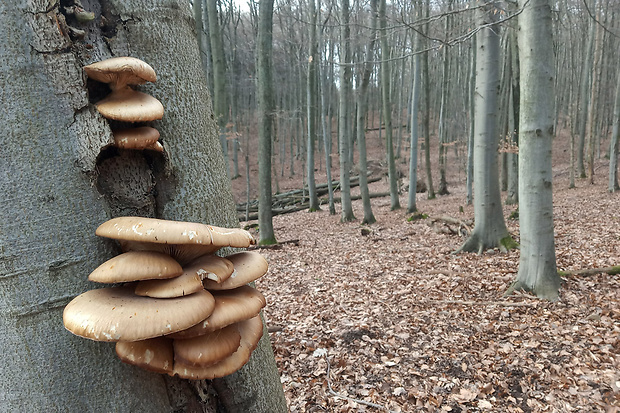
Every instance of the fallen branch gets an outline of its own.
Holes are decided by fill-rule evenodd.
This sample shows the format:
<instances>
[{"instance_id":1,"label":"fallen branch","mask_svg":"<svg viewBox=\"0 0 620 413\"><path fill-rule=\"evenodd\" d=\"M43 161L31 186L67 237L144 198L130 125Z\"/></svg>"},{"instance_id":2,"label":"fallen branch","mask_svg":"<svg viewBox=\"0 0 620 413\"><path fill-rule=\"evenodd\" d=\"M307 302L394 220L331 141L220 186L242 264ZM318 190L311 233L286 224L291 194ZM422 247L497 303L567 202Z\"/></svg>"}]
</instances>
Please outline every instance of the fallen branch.
<instances>
[{"instance_id":1,"label":"fallen branch","mask_svg":"<svg viewBox=\"0 0 620 413\"><path fill-rule=\"evenodd\" d=\"M456 300L422 300L417 303L423 304L436 305L450 304L465 305L477 305L494 306L517 307L535 307L538 303L522 302L498 301L478 301Z\"/></svg>"},{"instance_id":2,"label":"fallen branch","mask_svg":"<svg viewBox=\"0 0 620 413\"><path fill-rule=\"evenodd\" d=\"M610 275L616 275L620 274L620 265L616 266L598 268L584 269L580 270L568 271L558 271L559 275L564 277L575 276L589 276L601 273L604 273Z\"/></svg>"},{"instance_id":3,"label":"fallen branch","mask_svg":"<svg viewBox=\"0 0 620 413\"><path fill-rule=\"evenodd\" d=\"M291 240L288 240L279 242L275 244L263 245L254 245L249 247L248 250L257 249L281 249L283 245L288 244L294 244L295 246L299 246L299 239L295 239Z\"/></svg>"},{"instance_id":4,"label":"fallen branch","mask_svg":"<svg viewBox=\"0 0 620 413\"><path fill-rule=\"evenodd\" d=\"M328 390L331 395L337 398L352 401L356 403L372 407L386 411L390 413L397 413L391 410L387 407L377 404L358 399L352 398L348 396L342 395L334 391L331 385L330 374L330 365L327 354L325 354L325 358L327 365L327 370L326 374L327 380Z\"/></svg>"}]
</instances>

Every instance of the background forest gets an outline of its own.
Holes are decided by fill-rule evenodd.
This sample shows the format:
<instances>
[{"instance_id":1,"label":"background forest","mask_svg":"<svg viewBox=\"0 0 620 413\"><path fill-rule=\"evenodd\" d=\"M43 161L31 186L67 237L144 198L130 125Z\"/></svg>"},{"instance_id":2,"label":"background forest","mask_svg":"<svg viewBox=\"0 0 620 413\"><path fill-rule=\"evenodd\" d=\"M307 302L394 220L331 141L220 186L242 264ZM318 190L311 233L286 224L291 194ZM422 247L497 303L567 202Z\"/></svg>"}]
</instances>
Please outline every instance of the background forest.
<instances>
[{"instance_id":1,"label":"background forest","mask_svg":"<svg viewBox=\"0 0 620 413\"><path fill-rule=\"evenodd\" d=\"M270 275L257 282L271 300L264 313L271 324L271 335L290 411L563 411L617 411L620 404L618 282L619 228L616 169L620 86L618 5L613 1L551 1L550 20L521 30L525 6L547 2L367 1L273 3L271 111L261 108L260 45L261 2L194 2L206 72L215 103L240 220L260 234L270 224L268 242L284 242L264 251L270 262ZM562 275L560 294L550 303L521 292L502 297L523 267L525 225L543 207L519 211L519 158L532 159L519 152L521 118L520 94L529 94L530 76L522 76L520 31L531 32L533 44L549 42L547 52L530 59L546 67L553 85L536 99L551 122L548 150L533 150L549 161L548 179L553 181L554 223L541 232L552 235L543 254ZM468 245L476 224L487 219L475 211L476 186L488 188L487 175L497 181L500 210L484 213L498 219L510 239L521 243L521 253L502 243ZM474 112L479 77L492 66L496 72L496 101L481 118ZM490 149L490 162L475 176L475 157L476 135L492 135L482 146ZM481 36L486 29L497 37L495 64L481 61ZM269 214L260 216L259 199L267 153L270 185ZM525 176L520 185L531 189L548 178ZM261 123L265 113L272 115L273 127L266 134ZM494 119L480 131L481 119ZM458 250L486 254L451 254ZM525 171L541 164L526 164Z\"/></svg>"}]
</instances>

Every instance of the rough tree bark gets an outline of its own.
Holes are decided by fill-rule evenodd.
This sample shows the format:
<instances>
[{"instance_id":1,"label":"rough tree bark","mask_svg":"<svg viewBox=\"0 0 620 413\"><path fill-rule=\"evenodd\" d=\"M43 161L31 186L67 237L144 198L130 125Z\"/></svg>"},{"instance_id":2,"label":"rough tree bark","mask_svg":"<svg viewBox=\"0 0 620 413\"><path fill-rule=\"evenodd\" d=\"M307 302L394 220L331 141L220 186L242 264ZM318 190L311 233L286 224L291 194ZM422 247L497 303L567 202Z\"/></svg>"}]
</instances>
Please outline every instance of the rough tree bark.
<instances>
[{"instance_id":1,"label":"rough tree bark","mask_svg":"<svg viewBox=\"0 0 620 413\"><path fill-rule=\"evenodd\" d=\"M457 251L471 251L481 253L484 249L499 248L504 251L516 246L509 234L504 221L499 183L498 164L498 144L497 121L499 82L499 65L500 37L498 33L499 27L495 25L481 29L478 33L476 39L477 49L475 107L474 160L474 204L475 226L470 236ZM478 25L487 25L497 21L499 12L496 2L489 2L478 10Z\"/></svg>"},{"instance_id":2,"label":"rough tree bark","mask_svg":"<svg viewBox=\"0 0 620 413\"><path fill-rule=\"evenodd\" d=\"M272 176L271 168L272 160L272 143L274 132L274 122L275 112L273 92L272 63L272 36L273 14L273 0L265 0L259 4L259 23L257 53L258 57L257 72L257 88L259 135L259 147L258 151L259 161L259 231L260 237L259 244L265 245L277 243L274 232L271 208L272 188L271 182Z\"/></svg>"},{"instance_id":3,"label":"rough tree bark","mask_svg":"<svg viewBox=\"0 0 620 413\"><path fill-rule=\"evenodd\" d=\"M86 340L70 334L62 327L62 309L76 295L94 287L86 278L92 270L118 252L115 242L94 236L97 225L121 212L229 226L238 226L229 183L226 178L215 125L195 37L195 28L188 3L179 1L132 0L128 1L82 1L85 8L95 13L95 20L82 26L58 3L21 1L0 3L0 31L4 39L0 46L0 94L3 105L0 174L0 347L4 349L3 372L0 382L0 405L4 411L55 411L214 412L217 400L230 412L240 406L246 411L287 411L267 332L247 367L219 383L219 397L207 381L185 381L147 372L122 363L115 357L113 345ZM165 151L163 155L147 152L126 152L108 148L112 141L110 126L91 105L107 93L101 85L87 80L81 66L109 56L133 55L150 63L158 73L158 83L139 88L161 99L166 111L163 120L153 124L160 132ZM83 37L69 37L76 32L70 25L84 31Z\"/></svg>"},{"instance_id":4,"label":"rough tree bark","mask_svg":"<svg viewBox=\"0 0 620 413\"><path fill-rule=\"evenodd\" d=\"M549 0L528 0L521 5L525 8L518 18L519 29L518 40L520 59L521 86L520 103L519 193L520 209L519 215L521 248L518 274L514 284L509 288L508 293L518 289L532 292L541 298L553 300L557 298L561 280L557 272L554 241L551 156L554 131L554 83L555 79L551 6Z\"/></svg>"}]
</instances>

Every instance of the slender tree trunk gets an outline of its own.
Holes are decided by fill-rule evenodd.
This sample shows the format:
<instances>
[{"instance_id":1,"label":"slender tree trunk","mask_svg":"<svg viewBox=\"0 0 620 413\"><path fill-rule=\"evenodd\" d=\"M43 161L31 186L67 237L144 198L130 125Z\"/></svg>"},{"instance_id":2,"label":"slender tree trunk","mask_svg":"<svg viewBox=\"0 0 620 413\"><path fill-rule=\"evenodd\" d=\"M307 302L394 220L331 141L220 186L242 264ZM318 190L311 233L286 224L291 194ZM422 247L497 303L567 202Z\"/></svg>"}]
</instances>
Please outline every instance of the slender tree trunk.
<instances>
[{"instance_id":1,"label":"slender tree trunk","mask_svg":"<svg viewBox=\"0 0 620 413\"><path fill-rule=\"evenodd\" d=\"M470 55L468 102L469 104L469 128L467 154L467 162L466 166L467 172L467 177L466 182L467 190L466 201L467 205L471 205L473 201L473 189L474 155L473 157L474 149L475 115L474 104L475 89L476 69L476 52L477 48L476 43L476 37L473 37L471 46Z\"/></svg>"},{"instance_id":2,"label":"slender tree trunk","mask_svg":"<svg viewBox=\"0 0 620 413\"><path fill-rule=\"evenodd\" d=\"M392 111L390 95L390 77L389 52L387 38L386 0L379 0L379 13L380 31L381 53L381 80L383 113L383 117L385 126L386 142L386 154L388 166L388 175L390 191L391 207L391 211L400 208L397 177L393 143L393 137L391 113Z\"/></svg>"},{"instance_id":3,"label":"slender tree trunk","mask_svg":"<svg viewBox=\"0 0 620 413\"><path fill-rule=\"evenodd\" d=\"M446 174L447 162L447 149L446 144L448 143L447 128L448 99L450 99L449 86L449 60L448 47L443 47L442 61L441 98L440 106L439 135L439 158L438 160L440 176L438 190L438 195L449 195ZM450 27L451 15L447 15L445 19L444 35L448 37ZM452 0L448 1L448 11L452 11Z\"/></svg>"},{"instance_id":4,"label":"slender tree trunk","mask_svg":"<svg viewBox=\"0 0 620 413\"><path fill-rule=\"evenodd\" d=\"M259 24L257 53L258 57L257 73L259 137L259 146L258 150L259 162L259 222L260 244L264 245L276 243L272 218L272 188L271 184L272 176L271 170L272 158L272 142L274 135L274 122L275 112L273 92L272 63L272 33L273 11L273 0L260 1L259 8Z\"/></svg>"},{"instance_id":5,"label":"slender tree trunk","mask_svg":"<svg viewBox=\"0 0 620 413\"><path fill-rule=\"evenodd\" d=\"M318 15L316 11L315 0L309 0L310 32L308 66L307 89L307 112L308 116L307 123L308 130L307 145L307 177L309 193L309 211L312 212L319 210L319 205L314 174L315 163L314 159L315 151L315 142L317 138L317 105L318 101L317 96L317 72L316 68L318 63L317 22Z\"/></svg>"},{"instance_id":6,"label":"slender tree trunk","mask_svg":"<svg viewBox=\"0 0 620 413\"><path fill-rule=\"evenodd\" d=\"M418 131L419 127L418 122L418 116L421 86L421 75L420 54L418 53L420 46L420 35L417 33L413 33L413 49L414 53L413 62L414 60L411 105L411 131L409 177L408 212L412 213L417 211L416 199L417 187L418 148L419 141ZM419 0L414 6L416 10L416 16L420 16L419 7Z\"/></svg>"},{"instance_id":7,"label":"slender tree trunk","mask_svg":"<svg viewBox=\"0 0 620 413\"><path fill-rule=\"evenodd\" d=\"M340 85L339 108L339 148L340 170L341 196L341 222L349 222L355 219L352 207L350 189L350 171L349 154L351 143L349 120L350 116L351 64L350 51L349 0L341 0L341 7L340 36L340 66L339 75Z\"/></svg>"},{"instance_id":8,"label":"slender tree trunk","mask_svg":"<svg viewBox=\"0 0 620 413\"><path fill-rule=\"evenodd\" d=\"M430 146L430 92L430 81L428 57L428 51L422 54L422 76L424 83L423 124L425 157L425 165L427 181L428 193L427 195L428 199L433 199L436 197L433 185ZM430 0L425 0L424 7L424 16L427 20L430 15ZM425 35L429 35L429 24L427 23L424 28ZM426 40L424 44L428 45L430 41Z\"/></svg>"},{"instance_id":9,"label":"slender tree trunk","mask_svg":"<svg viewBox=\"0 0 620 413\"><path fill-rule=\"evenodd\" d=\"M208 34L205 29L204 20L204 0L195 0L192 4L197 37L201 60L205 76L207 76L209 69L209 58L210 48L208 44L209 40Z\"/></svg>"},{"instance_id":10,"label":"slender tree trunk","mask_svg":"<svg viewBox=\"0 0 620 413\"><path fill-rule=\"evenodd\" d=\"M266 330L248 365L236 374L216 382L187 381L149 372L123 364L115 357L113 345L82 339L67 332L62 326L62 308L76 295L92 288L87 274L119 251L116 243L94 236L98 224L121 213L236 227L238 223L217 134L189 7L183 2L128 0L102 2L92 9L96 18L85 26L87 38L72 40L64 32L65 7L47 8L47 4L21 1L0 3L0 30L5 36L0 47L0 90L5 98L0 118L7 131L0 136L2 151L0 166L0 313L0 347L4 349L0 397L3 411L16 412L92 411L171 412L216 412L216 399L226 411L286 412L286 405ZM166 110L163 120L152 123L159 130L165 153L108 149L112 141L111 125L97 113L89 97L106 94L106 87L86 78L81 67L98 60L129 54L150 63L158 73L158 82L138 88L162 100ZM111 30L116 34L115 42L105 38Z\"/></svg>"},{"instance_id":11,"label":"slender tree trunk","mask_svg":"<svg viewBox=\"0 0 620 413\"><path fill-rule=\"evenodd\" d=\"M618 70L613 117L613 123L612 134L610 144L609 156L610 160L609 165L609 181L608 188L609 192L614 192L620 189L618 182L618 169L617 165L618 157L618 146L620 131L620 72Z\"/></svg>"},{"instance_id":12,"label":"slender tree trunk","mask_svg":"<svg viewBox=\"0 0 620 413\"><path fill-rule=\"evenodd\" d=\"M519 60L516 33L511 29L510 37L512 76L510 89L509 114L509 131L510 141L514 147L519 145L519 134L518 125L519 117L520 81ZM518 204L518 184L519 180L518 167L518 153L508 153L507 159L508 163L508 195L506 200L506 204Z\"/></svg>"},{"instance_id":13,"label":"slender tree trunk","mask_svg":"<svg viewBox=\"0 0 620 413\"><path fill-rule=\"evenodd\" d=\"M553 102L555 81L551 6L549 0L530 0L520 5L525 9L518 18L519 30L518 40L520 53L521 92L520 115L520 183L519 188L520 210L519 214L521 247L518 276L508 292L521 289L532 292L541 298L553 300L557 299L561 281L557 272L554 240L552 186L552 167L551 158L554 118Z\"/></svg>"},{"instance_id":14,"label":"slender tree trunk","mask_svg":"<svg viewBox=\"0 0 620 413\"><path fill-rule=\"evenodd\" d=\"M366 48L365 57L365 62L363 66L360 85L358 90L357 109L357 132L360 170L359 177L360 191L363 203L364 215L363 223L371 224L377 221L372 211L367 180L367 159L366 136L365 126L367 111L367 92L370 81L370 77L373 67L372 63L374 52L376 33L377 0L371 0L371 24L370 39Z\"/></svg>"},{"instance_id":15,"label":"slender tree trunk","mask_svg":"<svg viewBox=\"0 0 620 413\"><path fill-rule=\"evenodd\" d=\"M601 48L601 30L596 24L594 38L595 38L594 47L592 53L592 76L590 88L590 93L588 115L586 128L588 137L588 173L590 180L590 184L594 184L594 169L595 147L598 140L596 131L597 127L596 122L596 116L598 116L597 103L597 93L600 81L600 72L599 72ZM600 7L596 14L598 22L600 19Z\"/></svg>"},{"instance_id":16,"label":"slender tree trunk","mask_svg":"<svg viewBox=\"0 0 620 413\"><path fill-rule=\"evenodd\" d=\"M499 82L499 69L500 37L498 33L499 27L496 25L482 29L477 35L477 66L475 101L474 168L475 191L474 199L475 226L470 236L457 252L464 251L472 251L481 253L486 249L497 247L504 251L516 246L509 234L504 221L499 184L498 163L498 142L497 125ZM478 11L478 24L482 26L497 22L498 11L496 2L490 2Z\"/></svg>"},{"instance_id":17,"label":"slender tree trunk","mask_svg":"<svg viewBox=\"0 0 620 413\"><path fill-rule=\"evenodd\" d=\"M577 166L577 171L580 178L586 178L584 158L589 102L589 93L591 85L590 80L590 75L592 71L592 60L596 28L596 22L589 18L589 28L585 54L583 61L580 85L580 98L578 115L579 135L576 158ZM592 0L589 7L593 10L596 6L596 0Z\"/></svg>"}]
</instances>

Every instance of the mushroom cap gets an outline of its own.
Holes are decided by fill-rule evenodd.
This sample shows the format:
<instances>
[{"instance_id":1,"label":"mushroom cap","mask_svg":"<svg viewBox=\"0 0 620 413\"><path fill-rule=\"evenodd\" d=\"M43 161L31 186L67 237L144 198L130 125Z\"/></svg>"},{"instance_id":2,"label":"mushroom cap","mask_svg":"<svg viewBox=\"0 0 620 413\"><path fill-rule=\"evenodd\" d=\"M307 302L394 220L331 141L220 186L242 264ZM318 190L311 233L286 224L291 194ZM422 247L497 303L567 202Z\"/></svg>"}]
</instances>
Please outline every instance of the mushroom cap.
<instances>
[{"instance_id":1,"label":"mushroom cap","mask_svg":"<svg viewBox=\"0 0 620 413\"><path fill-rule=\"evenodd\" d=\"M147 280L141 281L137 284L134 292L136 295L157 298L169 298L180 297L192 294L201 290L204 288L200 278L196 273L184 271L181 275L175 278L155 280Z\"/></svg>"},{"instance_id":2,"label":"mushroom cap","mask_svg":"<svg viewBox=\"0 0 620 413\"><path fill-rule=\"evenodd\" d=\"M179 276L184 272L180 264L170 256L162 253L149 251L130 251L116 256L102 264L91 273L88 278L91 281L102 283L110 283L127 282L154 279L166 279Z\"/></svg>"},{"instance_id":3,"label":"mushroom cap","mask_svg":"<svg viewBox=\"0 0 620 413\"><path fill-rule=\"evenodd\" d=\"M98 289L85 292L72 300L65 308L63 314L63 321L66 328L76 335L98 341L134 341L143 340L187 329L208 317L212 313L214 306L214 298L210 293L204 290L182 298L162 299L134 296L132 286L124 286Z\"/></svg>"},{"instance_id":4,"label":"mushroom cap","mask_svg":"<svg viewBox=\"0 0 620 413\"><path fill-rule=\"evenodd\" d=\"M205 320L186 330L181 331L168 335L172 338L190 338L205 334L225 327L231 324L235 323L255 317L266 304L265 297L257 289L245 285L232 290L213 291L212 294L215 299L215 307L212 314Z\"/></svg>"},{"instance_id":5,"label":"mushroom cap","mask_svg":"<svg viewBox=\"0 0 620 413\"><path fill-rule=\"evenodd\" d=\"M143 281L137 284L135 292L136 295L160 298L166 298L177 297L190 294L203 289L202 279L207 278L218 280L224 279L230 276L233 271L233 264L228 259L213 255L204 255L185 265L181 275L175 278Z\"/></svg>"},{"instance_id":6,"label":"mushroom cap","mask_svg":"<svg viewBox=\"0 0 620 413\"><path fill-rule=\"evenodd\" d=\"M238 288L261 277L267 272L268 268L267 262L258 252L252 251L245 251L225 257L233 263L234 271L232 275L227 279L220 283L208 279L203 281L204 287L209 290L222 290Z\"/></svg>"},{"instance_id":7,"label":"mushroom cap","mask_svg":"<svg viewBox=\"0 0 620 413\"><path fill-rule=\"evenodd\" d=\"M116 354L123 362L140 367L147 370L159 373L170 373L173 371L174 357L172 340L164 337L157 337L149 339L131 342L122 341L116 342Z\"/></svg>"},{"instance_id":8,"label":"mushroom cap","mask_svg":"<svg viewBox=\"0 0 620 413\"><path fill-rule=\"evenodd\" d=\"M150 65L139 59L132 57L114 57L85 66L84 69L89 78L105 83L109 83L121 86L129 84L134 85L142 84L146 82L155 82L157 78L154 70Z\"/></svg>"},{"instance_id":9,"label":"mushroom cap","mask_svg":"<svg viewBox=\"0 0 620 413\"><path fill-rule=\"evenodd\" d=\"M230 356L239 348L241 337L237 325L231 325L227 327L198 337L186 339L175 339L173 342L175 362L180 362L185 365L194 366L206 366L214 364Z\"/></svg>"},{"instance_id":10,"label":"mushroom cap","mask_svg":"<svg viewBox=\"0 0 620 413\"><path fill-rule=\"evenodd\" d=\"M190 366L175 360L174 371L173 373L184 379L191 379L195 380L220 378L233 373L245 365L249 360L251 354L257 346L260 339L263 333L263 327L260 315L251 319L243 321L234 325L238 326L241 337L241 342L239 348L230 356L221 361L210 366L202 367Z\"/></svg>"},{"instance_id":11,"label":"mushroom cap","mask_svg":"<svg viewBox=\"0 0 620 413\"><path fill-rule=\"evenodd\" d=\"M127 86L113 91L111 94L95 104L98 111L106 118L126 122L143 122L157 120L163 118L164 110L162 103L153 96L134 90Z\"/></svg>"},{"instance_id":12,"label":"mushroom cap","mask_svg":"<svg viewBox=\"0 0 620 413\"><path fill-rule=\"evenodd\" d=\"M138 150L145 149L149 149L163 152L163 146L158 141L160 134L157 129L147 126L141 126L143 127L119 129L113 131L114 141L115 141L114 145L119 148L128 149L134 149Z\"/></svg>"},{"instance_id":13,"label":"mushroom cap","mask_svg":"<svg viewBox=\"0 0 620 413\"><path fill-rule=\"evenodd\" d=\"M206 279L210 279L220 283L232 275L234 268L233 263L227 259L219 256L207 254L197 258L191 262L184 266L184 272L193 272L200 277L201 280Z\"/></svg>"},{"instance_id":14,"label":"mushroom cap","mask_svg":"<svg viewBox=\"0 0 620 413\"><path fill-rule=\"evenodd\" d=\"M226 229L198 223L165 220L130 216L114 218L100 225L96 231L97 235L118 240L124 251L131 250L148 250L164 252L172 256L183 265L203 255L211 253L220 248L228 246L238 248L247 247L255 242L250 233L239 228Z\"/></svg>"}]
</instances>

